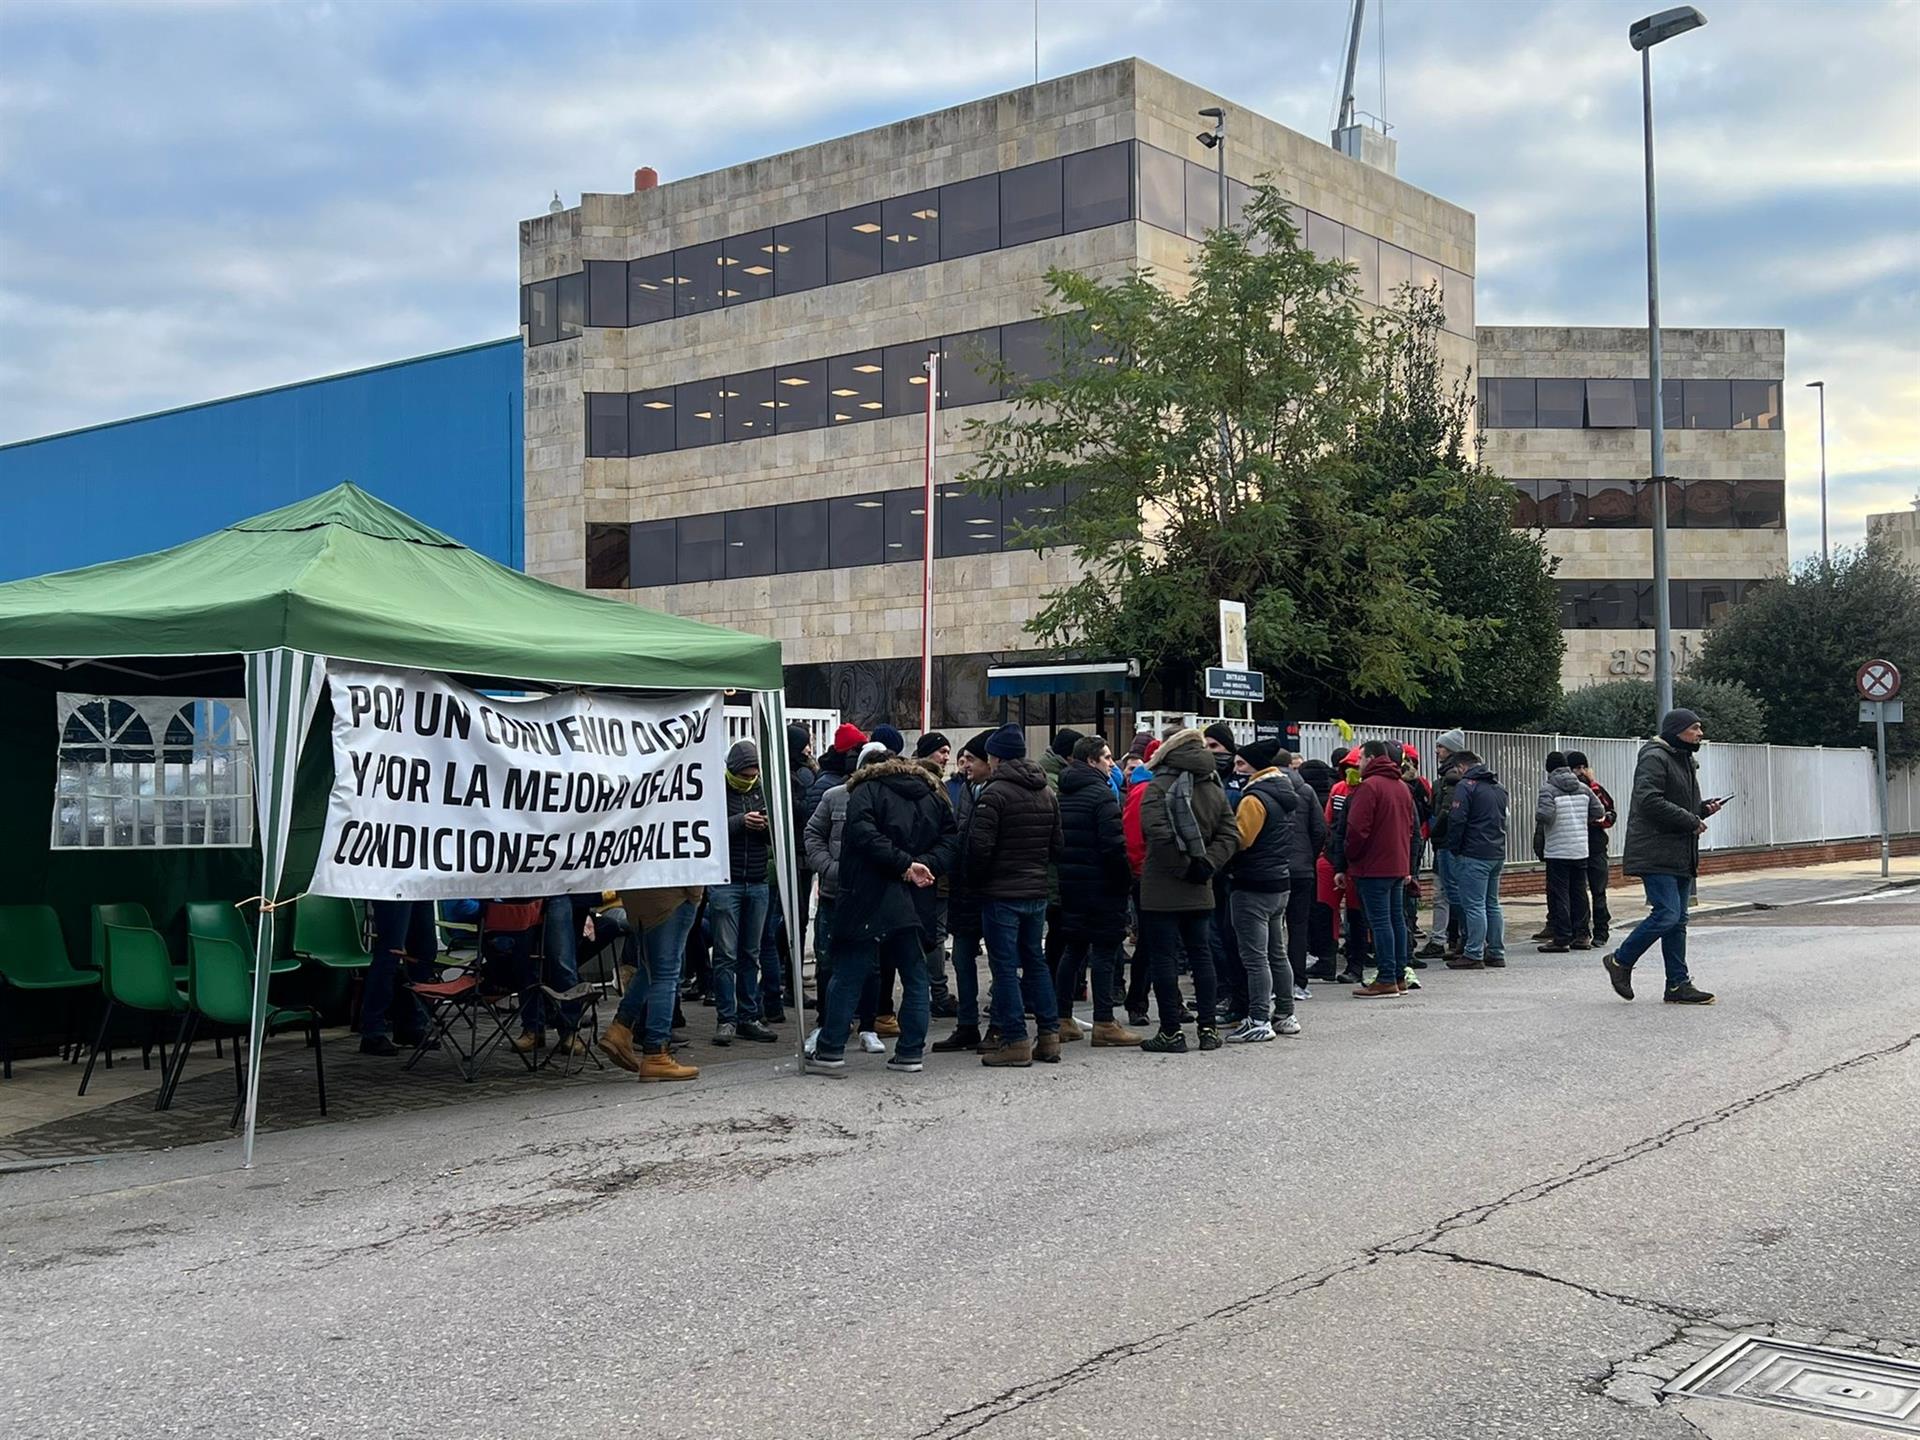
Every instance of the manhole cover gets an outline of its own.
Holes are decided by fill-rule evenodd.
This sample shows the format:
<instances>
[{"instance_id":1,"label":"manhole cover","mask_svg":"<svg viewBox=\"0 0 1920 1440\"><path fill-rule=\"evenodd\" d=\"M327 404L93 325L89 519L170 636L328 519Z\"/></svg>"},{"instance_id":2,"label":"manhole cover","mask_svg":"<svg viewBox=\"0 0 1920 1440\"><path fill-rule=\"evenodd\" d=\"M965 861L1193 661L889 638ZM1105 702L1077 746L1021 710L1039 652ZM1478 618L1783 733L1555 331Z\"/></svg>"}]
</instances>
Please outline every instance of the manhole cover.
<instances>
[{"instance_id":1,"label":"manhole cover","mask_svg":"<svg viewBox=\"0 0 1920 1440\"><path fill-rule=\"evenodd\" d=\"M1751 1335L1736 1337L1664 1387L1667 1393L1747 1402L1876 1427L1904 1434L1920 1434L1920 1365L1880 1355L1808 1345Z\"/></svg>"}]
</instances>

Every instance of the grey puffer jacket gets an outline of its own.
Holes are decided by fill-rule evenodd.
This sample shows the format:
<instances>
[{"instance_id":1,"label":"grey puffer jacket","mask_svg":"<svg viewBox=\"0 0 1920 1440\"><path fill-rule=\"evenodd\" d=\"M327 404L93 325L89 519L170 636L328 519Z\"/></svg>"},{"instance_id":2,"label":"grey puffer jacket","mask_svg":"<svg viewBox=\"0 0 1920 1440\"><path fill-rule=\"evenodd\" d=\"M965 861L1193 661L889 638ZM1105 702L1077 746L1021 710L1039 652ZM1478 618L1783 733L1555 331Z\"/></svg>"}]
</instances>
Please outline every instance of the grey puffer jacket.
<instances>
[{"instance_id":1,"label":"grey puffer jacket","mask_svg":"<svg viewBox=\"0 0 1920 1440\"><path fill-rule=\"evenodd\" d=\"M1538 795L1535 815L1536 823L1544 828L1544 858L1550 860L1586 860L1589 854L1589 825L1604 819L1604 808L1595 794L1568 766L1547 773Z\"/></svg>"},{"instance_id":2,"label":"grey puffer jacket","mask_svg":"<svg viewBox=\"0 0 1920 1440\"><path fill-rule=\"evenodd\" d=\"M1697 875L1699 864L1699 823L1705 818L1695 756L1657 736L1642 747L1636 763L1623 861L1623 872L1632 876L1663 875L1687 878Z\"/></svg>"},{"instance_id":3,"label":"grey puffer jacket","mask_svg":"<svg viewBox=\"0 0 1920 1440\"><path fill-rule=\"evenodd\" d=\"M805 856L808 868L818 877L821 899L833 900L838 897L840 860L846 813L850 792L843 782L827 790L816 805L806 824L804 835Z\"/></svg>"}]
</instances>

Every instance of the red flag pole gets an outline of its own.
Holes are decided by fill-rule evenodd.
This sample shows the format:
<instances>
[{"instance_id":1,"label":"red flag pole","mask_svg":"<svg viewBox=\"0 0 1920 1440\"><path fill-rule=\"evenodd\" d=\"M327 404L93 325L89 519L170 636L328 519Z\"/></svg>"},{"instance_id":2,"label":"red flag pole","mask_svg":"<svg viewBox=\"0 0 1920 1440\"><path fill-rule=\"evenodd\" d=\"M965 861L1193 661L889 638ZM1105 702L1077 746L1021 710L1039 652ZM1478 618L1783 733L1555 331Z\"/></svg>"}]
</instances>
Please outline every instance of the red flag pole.
<instances>
[{"instance_id":1,"label":"red flag pole","mask_svg":"<svg viewBox=\"0 0 1920 1440\"><path fill-rule=\"evenodd\" d=\"M933 610L933 572L935 548L935 505L934 460L937 400L939 388L939 354L931 351L925 363L927 378L923 510L923 596L921 640L920 728L923 734L932 729Z\"/></svg>"}]
</instances>

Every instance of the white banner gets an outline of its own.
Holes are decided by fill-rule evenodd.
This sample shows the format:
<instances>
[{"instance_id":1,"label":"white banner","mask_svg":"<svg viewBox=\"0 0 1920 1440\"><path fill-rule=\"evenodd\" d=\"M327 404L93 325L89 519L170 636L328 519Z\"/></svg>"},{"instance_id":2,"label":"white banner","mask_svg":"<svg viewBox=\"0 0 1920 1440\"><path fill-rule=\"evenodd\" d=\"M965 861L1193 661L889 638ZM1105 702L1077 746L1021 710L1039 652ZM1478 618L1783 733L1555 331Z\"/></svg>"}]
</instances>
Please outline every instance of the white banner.
<instances>
[{"instance_id":1,"label":"white banner","mask_svg":"<svg viewBox=\"0 0 1920 1440\"><path fill-rule=\"evenodd\" d=\"M532 897L618 888L723 883L728 876L724 759L727 744L720 693L688 693L656 699L580 691L523 701L487 697L436 674L330 662L334 777L321 851L310 890L323 895L375 899Z\"/></svg>"}]
</instances>

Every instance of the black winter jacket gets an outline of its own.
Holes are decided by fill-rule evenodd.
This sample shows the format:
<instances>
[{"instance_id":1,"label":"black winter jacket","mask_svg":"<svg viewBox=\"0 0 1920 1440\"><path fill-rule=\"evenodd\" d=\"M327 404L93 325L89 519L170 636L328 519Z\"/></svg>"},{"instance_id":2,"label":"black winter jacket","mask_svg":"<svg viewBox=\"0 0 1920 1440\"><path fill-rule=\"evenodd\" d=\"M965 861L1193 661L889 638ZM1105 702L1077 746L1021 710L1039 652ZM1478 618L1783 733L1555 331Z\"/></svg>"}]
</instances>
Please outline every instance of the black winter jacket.
<instances>
[{"instance_id":1,"label":"black winter jacket","mask_svg":"<svg viewBox=\"0 0 1920 1440\"><path fill-rule=\"evenodd\" d=\"M820 760L802 803L803 817L801 822L803 826L829 790L846 782L854 767L856 756L850 753L830 750Z\"/></svg>"},{"instance_id":2,"label":"black winter jacket","mask_svg":"<svg viewBox=\"0 0 1920 1440\"><path fill-rule=\"evenodd\" d=\"M1475 757L1464 773L1455 773L1447 788L1449 804L1445 834L1446 847L1455 857L1487 861L1504 859L1508 819L1508 796L1495 774Z\"/></svg>"},{"instance_id":3,"label":"black winter jacket","mask_svg":"<svg viewBox=\"0 0 1920 1440\"><path fill-rule=\"evenodd\" d=\"M948 931L954 935L979 936L981 932L980 899L969 884L966 872L966 847L969 837L971 820L977 798L975 785L963 777L954 777L946 783L947 797L954 811L960 839L960 857L949 877L947 903Z\"/></svg>"},{"instance_id":4,"label":"black winter jacket","mask_svg":"<svg viewBox=\"0 0 1920 1440\"><path fill-rule=\"evenodd\" d=\"M1697 875L1699 863L1699 822L1705 818L1695 756L1658 737L1641 747L1635 769L1622 871L1631 876L1664 875L1685 878Z\"/></svg>"},{"instance_id":5,"label":"black winter jacket","mask_svg":"<svg viewBox=\"0 0 1920 1440\"><path fill-rule=\"evenodd\" d=\"M849 796L841 848L835 938L876 939L903 929L931 930L937 907L937 886L918 887L900 878L915 860L926 865L937 878L950 872L958 854L958 836L951 809L933 776L911 761L894 759L862 767L847 782Z\"/></svg>"},{"instance_id":6,"label":"black winter jacket","mask_svg":"<svg viewBox=\"0 0 1920 1440\"><path fill-rule=\"evenodd\" d=\"M975 802L965 843L965 868L968 888L981 900L1047 899L1050 891L1050 870L1064 846L1058 801L1039 768L1024 759L1003 760L985 784Z\"/></svg>"},{"instance_id":7,"label":"black winter jacket","mask_svg":"<svg viewBox=\"0 0 1920 1440\"><path fill-rule=\"evenodd\" d=\"M1228 870L1234 890L1267 893L1283 892L1290 888L1291 856L1300 800L1290 780L1283 772L1268 775L1244 785L1237 809L1253 803L1262 806L1266 814L1250 845L1243 845Z\"/></svg>"},{"instance_id":8,"label":"black winter jacket","mask_svg":"<svg viewBox=\"0 0 1920 1440\"><path fill-rule=\"evenodd\" d=\"M746 813L757 811L766 816L767 808L763 785L757 780L747 791L739 791L724 781L727 807L729 854L729 881L734 884L764 883L768 880L769 850L769 829L749 830L745 822Z\"/></svg>"},{"instance_id":9,"label":"black winter jacket","mask_svg":"<svg viewBox=\"0 0 1920 1440\"><path fill-rule=\"evenodd\" d=\"M1300 805L1294 813L1288 856L1288 868L1291 882L1312 881L1316 875L1316 862L1325 845L1327 830L1324 809L1324 800L1298 769L1283 772L1294 789Z\"/></svg>"},{"instance_id":10,"label":"black winter jacket","mask_svg":"<svg viewBox=\"0 0 1920 1440\"><path fill-rule=\"evenodd\" d=\"M1058 796L1064 844L1057 862L1062 911L1101 938L1117 938L1126 931L1131 872L1127 859L1120 807L1107 780L1085 761L1075 761L1063 770L1059 783Z\"/></svg>"}]
</instances>

